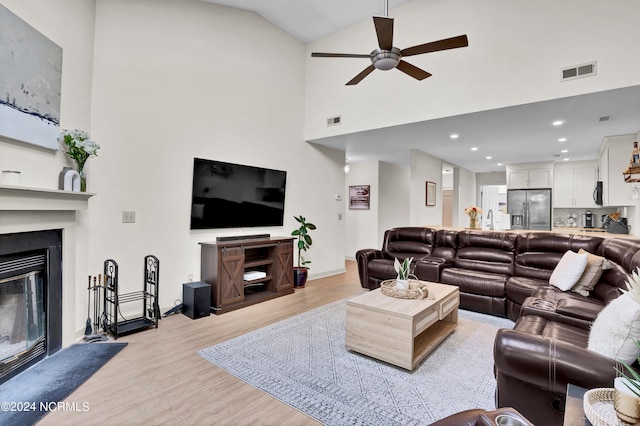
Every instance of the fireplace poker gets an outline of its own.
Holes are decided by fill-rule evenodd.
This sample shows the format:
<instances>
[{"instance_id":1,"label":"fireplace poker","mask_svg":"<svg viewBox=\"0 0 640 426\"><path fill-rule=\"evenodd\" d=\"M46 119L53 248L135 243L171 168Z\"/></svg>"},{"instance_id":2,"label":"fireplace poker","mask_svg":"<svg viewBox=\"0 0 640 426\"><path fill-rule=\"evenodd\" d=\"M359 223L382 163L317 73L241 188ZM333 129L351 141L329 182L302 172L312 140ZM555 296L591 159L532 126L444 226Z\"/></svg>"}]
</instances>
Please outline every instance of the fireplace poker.
<instances>
[{"instance_id":1,"label":"fireplace poker","mask_svg":"<svg viewBox=\"0 0 640 426\"><path fill-rule=\"evenodd\" d=\"M92 332L91 319L90 313L91 303L91 277L89 274L88 280L89 278L88 287L88 314L86 322L85 332L85 336L89 336Z\"/></svg>"},{"instance_id":2,"label":"fireplace poker","mask_svg":"<svg viewBox=\"0 0 640 426\"><path fill-rule=\"evenodd\" d=\"M103 306L103 293L104 295L102 284L102 274L98 274L98 306L99 304L98 311L98 318L97 320L98 328L95 333L98 333L102 324L101 324L104 313L103 309L101 309Z\"/></svg>"},{"instance_id":3,"label":"fireplace poker","mask_svg":"<svg viewBox=\"0 0 640 426\"><path fill-rule=\"evenodd\" d=\"M96 281L97 283L97 277L95 276L93 277L94 283L93 287L94 295L94 328L97 334L98 330L98 320L97 316L98 310L97 301L98 303L97 292L97 286Z\"/></svg>"}]
</instances>

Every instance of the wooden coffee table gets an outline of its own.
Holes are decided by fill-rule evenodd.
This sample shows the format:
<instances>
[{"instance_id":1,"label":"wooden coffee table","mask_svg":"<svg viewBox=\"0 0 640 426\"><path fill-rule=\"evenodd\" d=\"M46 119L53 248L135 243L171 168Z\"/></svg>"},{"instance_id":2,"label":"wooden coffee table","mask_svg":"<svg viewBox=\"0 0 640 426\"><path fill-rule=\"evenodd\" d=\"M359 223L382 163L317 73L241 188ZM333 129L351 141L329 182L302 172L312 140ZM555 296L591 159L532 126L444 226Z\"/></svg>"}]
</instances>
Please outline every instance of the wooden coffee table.
<instances>
[{"instance_id":1,"label":"wooden coffee table","mask_svg":"<svg viewBox=\"0 0 640 426\"><path fill-rule=\"evenodd\" d=\"M456 328L458 318L459 290L456 286L427 282L429 292L435 296L434 300L426 299L402 299L383 295L379 289L373 290L348 300L346 304L346 348L412 371L426 356Z\"/></svg>"}]
</instances>

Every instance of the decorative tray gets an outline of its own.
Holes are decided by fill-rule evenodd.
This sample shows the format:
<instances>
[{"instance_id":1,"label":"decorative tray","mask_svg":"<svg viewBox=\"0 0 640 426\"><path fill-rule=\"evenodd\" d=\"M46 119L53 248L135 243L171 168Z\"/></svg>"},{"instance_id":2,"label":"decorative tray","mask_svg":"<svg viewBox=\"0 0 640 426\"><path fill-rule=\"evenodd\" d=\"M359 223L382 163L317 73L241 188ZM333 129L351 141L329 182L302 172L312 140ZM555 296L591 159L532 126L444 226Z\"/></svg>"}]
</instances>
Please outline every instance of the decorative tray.
<instances>
[{"instance_id":1,"label":"decorative tray","mask_svg":"<svg viewBox=\"0 0 640 426\"><path fill-rule=\"evenodd\" d=\"M413 279L409 279L409 290L398 290L396 287L396 282L395 278L390 280L386 280L381 283L381 290L382 294L392 297L408 299L434 299L434 296L430 294L426 283Z\"/></svg>"},{"instance_id":2,"label":"decorative tray","mask_svg":"<svg viewBox=\"0 0 640 426\"><path fill-rule=\"evenodd\" d=\"M623 422L617 417L614 405L614 400L615 390L612 388L597 388L585 391L583 402L584 411L587 418L594 426L629 426L627 423Z\"/></svg>"}]
</instances>

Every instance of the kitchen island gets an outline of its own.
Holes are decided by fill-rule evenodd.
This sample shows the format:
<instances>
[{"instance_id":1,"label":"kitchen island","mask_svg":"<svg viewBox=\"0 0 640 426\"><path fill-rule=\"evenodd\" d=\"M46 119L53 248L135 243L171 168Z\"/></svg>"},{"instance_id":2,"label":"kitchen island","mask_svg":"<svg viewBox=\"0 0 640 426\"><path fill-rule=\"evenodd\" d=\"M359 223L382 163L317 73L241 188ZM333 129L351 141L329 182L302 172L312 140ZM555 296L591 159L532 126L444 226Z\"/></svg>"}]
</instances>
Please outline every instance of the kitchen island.
<instances>
[{"instance_id":1,"label":"kitchen island","mask_svg":"<svg viewBox=\"0 0 640 426\"><path fill-rule=\"evenodd\" d=\"M563 227L553 227L551 231L527 230L497 229L493 230L476 228L476 229L467 228L445 227L437 225L426 225L427 228L452 230L456 231L467 230L471 230L485 232L509 232L521 234L522 233L528 233L533 232L538 233L542 232L551 233L556 233L589 236L596 236L604 238L640 238L638 236L631 234L622 234L610 233L606 230L602 228L585 228Z\"/></svg>"}]
</instances>

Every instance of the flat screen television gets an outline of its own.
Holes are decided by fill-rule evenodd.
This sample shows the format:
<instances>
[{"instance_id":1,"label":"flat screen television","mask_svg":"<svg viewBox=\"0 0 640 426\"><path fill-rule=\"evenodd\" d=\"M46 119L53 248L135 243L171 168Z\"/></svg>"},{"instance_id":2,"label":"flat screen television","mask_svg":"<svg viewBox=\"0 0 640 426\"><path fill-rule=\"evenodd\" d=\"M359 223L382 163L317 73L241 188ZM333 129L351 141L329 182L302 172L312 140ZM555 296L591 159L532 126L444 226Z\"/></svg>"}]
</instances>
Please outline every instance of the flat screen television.
<instances>
[{"instance_id":1,"label":"flat screen television","mask_svg":"<svg viewBox=\"0 0 640 426\"><path fill-rule=\"evenodd\" d=\"M286 179L286 172L282 171L250 166L203 159L194 157L191 216L191 229L235 228L248 227L283 226Z\"/></svg>"}]
</instances>

